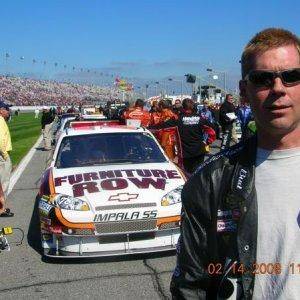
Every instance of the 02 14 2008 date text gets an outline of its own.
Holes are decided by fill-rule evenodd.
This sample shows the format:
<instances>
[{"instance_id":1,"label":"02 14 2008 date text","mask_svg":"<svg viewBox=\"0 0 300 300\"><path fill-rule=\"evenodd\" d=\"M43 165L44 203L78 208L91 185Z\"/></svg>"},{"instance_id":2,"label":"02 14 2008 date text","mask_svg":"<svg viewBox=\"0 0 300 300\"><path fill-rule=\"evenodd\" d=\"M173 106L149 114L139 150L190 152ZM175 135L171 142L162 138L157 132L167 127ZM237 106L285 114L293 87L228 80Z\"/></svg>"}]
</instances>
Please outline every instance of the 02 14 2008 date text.
<instances>
[{"instance_id":1,"label":"02 14 2008 date text","mask_svg":"<svg viewBox=\"0 0 300 300\"><path fill-rule=\"evenodd\" d=\"M253 263L250 268L241 263L236 263L231 266L231 273L235 275L242 275L246 273L251 273L254 275L279 275L286 272L286 269L288 269L288 274L293 275L297 274L300 275L300 263L289 263L288 265L284 265L278 262L273 263ZM224 266L220 263L210 263L207 267L207 273L210 275L222 275L224 271Z\"/></svg>"}]
</instances>

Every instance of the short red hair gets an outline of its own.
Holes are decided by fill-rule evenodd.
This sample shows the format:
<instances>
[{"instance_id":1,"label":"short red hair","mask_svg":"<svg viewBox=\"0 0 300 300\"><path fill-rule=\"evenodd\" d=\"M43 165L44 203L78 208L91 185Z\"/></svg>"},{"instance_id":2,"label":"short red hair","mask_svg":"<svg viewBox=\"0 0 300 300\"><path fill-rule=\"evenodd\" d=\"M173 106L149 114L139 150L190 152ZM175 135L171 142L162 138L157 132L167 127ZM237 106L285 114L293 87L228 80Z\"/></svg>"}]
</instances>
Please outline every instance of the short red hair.
<instances>
[{"instance_id":1,"label":"short red hair","mask_svg":"<svg viewBox=\"0 0 300 300\"><path fill-rule=\"evenodd\" d=\"M241 62L242 78L244 78L253 67L253 61L255 56L265 52L268 50L284 46L290 45L294 45L298 49L299 55L300 60L300 39L296 35L289 31L281 28L268 28L256 34L245 47L242 55Z\"/></svg>"}]
</instances>

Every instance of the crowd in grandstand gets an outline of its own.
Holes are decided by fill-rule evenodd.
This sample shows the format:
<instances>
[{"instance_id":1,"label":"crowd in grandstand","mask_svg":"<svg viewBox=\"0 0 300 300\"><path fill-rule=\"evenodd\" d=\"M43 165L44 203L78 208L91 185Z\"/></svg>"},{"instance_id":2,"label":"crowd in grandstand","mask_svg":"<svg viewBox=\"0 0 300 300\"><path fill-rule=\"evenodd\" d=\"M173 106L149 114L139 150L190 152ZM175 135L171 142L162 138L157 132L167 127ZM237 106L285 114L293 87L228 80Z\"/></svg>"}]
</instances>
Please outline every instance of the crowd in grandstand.
<instances>
[{"instance_id":1,"label":"crowd in grandstand","mask_svg":"<svg viewBox=\"0 0 300 300\"><path fill-rule=\"evenodd\" d=\"M87 104L94 100L97 101L106 101L112 98L120 98L119 92L115 89L105 87L101 87L93 85L84 85L72 83L61 83L53 81L47 81L30 79L15 77L0 76L0 97L12 105L24 106L47 105L69 105L70 103L78 105L81 104Z\"/></svg>"}]
</instances>

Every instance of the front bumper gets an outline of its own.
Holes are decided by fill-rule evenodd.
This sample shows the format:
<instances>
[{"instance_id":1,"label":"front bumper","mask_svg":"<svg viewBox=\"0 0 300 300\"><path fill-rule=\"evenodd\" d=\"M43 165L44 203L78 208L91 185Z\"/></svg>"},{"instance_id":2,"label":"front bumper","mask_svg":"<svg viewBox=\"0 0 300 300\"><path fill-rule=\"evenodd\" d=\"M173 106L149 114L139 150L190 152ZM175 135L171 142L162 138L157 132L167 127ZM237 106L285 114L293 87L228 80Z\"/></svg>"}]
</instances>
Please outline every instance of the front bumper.
<instances>
[{"instance_id":1,"label":"front bumper","mask_svg":"<svg viewBox=\"0 0 300 300\"><path fill-rule=\"evenodd\" d=\"M123 255L140 254L175 250L179 235L179 227L176 228L154 231L132 232L116 234L90 235L82 235L52 234L52 238L49 240L43 240L42 244L44 251L44 255L48 257L63 258L73 258L96 257L119 256Z\"/></svg>"}]
</instances>

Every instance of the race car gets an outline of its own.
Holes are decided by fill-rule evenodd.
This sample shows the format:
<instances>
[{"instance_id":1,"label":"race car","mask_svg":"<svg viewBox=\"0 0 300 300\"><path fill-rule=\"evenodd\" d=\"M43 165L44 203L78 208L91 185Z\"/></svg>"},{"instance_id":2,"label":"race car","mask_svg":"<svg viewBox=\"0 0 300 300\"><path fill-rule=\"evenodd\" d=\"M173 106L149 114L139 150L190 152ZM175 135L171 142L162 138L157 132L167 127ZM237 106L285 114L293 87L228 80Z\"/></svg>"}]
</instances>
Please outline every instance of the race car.
<instances>
[{"instance_id":1,"label":"race car","mask_svg":"<svg viewBox=\"0 0 300 300\"><path fill-rule=\"evenodd\" d=\"M70 129L62 133L58 140L51 163L42 176L38 203L41 231L41 241L45 256L54 257L96 257L165 251L175 249L179 235L179 231L181 207L181 192L185 179L184 175L181 171L166 155L152 133L145 129L118 125L116 122L73 122Z\"/></svg>"},{"instance_id":2,"label":"race car","mask_svg":"<svg viewBox=\"0 0 300 300\"><path fill-rule=\"evenodd\" d=\"M71 122L76 121L74 120L87 121L91 121L102 120L106 119L106 117L102 115L97 115L71 114L66 114L61 116L57 123L53 125L52 130L52 145L55 145L57 140L63 131L70 127Z\"/></svg>"}]
</instances>

